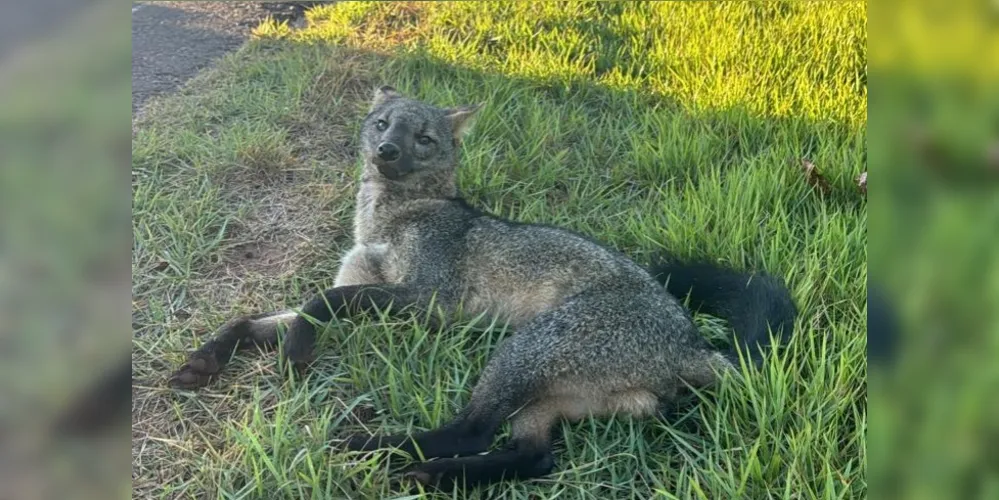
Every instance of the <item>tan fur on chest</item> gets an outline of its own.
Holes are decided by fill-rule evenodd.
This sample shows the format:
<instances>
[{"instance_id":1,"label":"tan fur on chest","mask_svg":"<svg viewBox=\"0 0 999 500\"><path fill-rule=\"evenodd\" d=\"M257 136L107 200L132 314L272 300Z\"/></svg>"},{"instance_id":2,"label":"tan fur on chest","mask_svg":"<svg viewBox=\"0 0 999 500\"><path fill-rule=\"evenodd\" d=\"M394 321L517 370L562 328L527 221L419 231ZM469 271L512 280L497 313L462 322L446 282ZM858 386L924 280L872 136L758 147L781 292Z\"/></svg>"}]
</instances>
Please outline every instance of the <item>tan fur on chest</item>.
<instances>
[{"instance_id":1,"label":"tan fur on chest","mask_svg":"<svg viewBox=\"0 0 999 500\"><path fill-rule=\"evenodd\" d=\"M381 194L382 188L377 185L365 184L359 191L357 196L354 221L354 229L355 243L358 244L373 242L374 236L373 228L377 227L377 220L375 211L378 196Z\"/></svg>"},{"instance_id":2,"label":"tan fur on chest","mask_svg":"<svg viewBox=\"0 0 999 500\"><path fill-rule=\"evenodd\" d=\"M388 245L356 245L344 256L335 281L335 286L340 287L353 285L374 284L389 282L392 278L390 271L386 265Z\"/></svg>"}]
</instances>

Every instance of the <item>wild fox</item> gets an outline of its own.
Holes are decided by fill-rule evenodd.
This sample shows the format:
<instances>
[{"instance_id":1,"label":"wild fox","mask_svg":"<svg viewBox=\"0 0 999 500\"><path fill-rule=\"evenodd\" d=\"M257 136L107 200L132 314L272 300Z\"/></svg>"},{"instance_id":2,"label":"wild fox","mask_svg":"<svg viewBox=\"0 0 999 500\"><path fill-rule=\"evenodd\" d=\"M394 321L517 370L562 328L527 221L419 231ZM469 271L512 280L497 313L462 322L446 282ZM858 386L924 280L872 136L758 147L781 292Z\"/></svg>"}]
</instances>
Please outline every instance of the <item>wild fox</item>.
<instances>
[{"instance_id":1,"label":"wild fox","mask_svg":"<svg viewBox=\"0 0 999 500\"><path fill-rule=\"evenodd\" d=\"M618 252L563 228L509 221L474 209L457 196L455 173L459 165L459 142L482 105L444 109L405 97L389 86L377 90L361 131L363 167L354 223L354 246L344 257L334 286L308 302L300 312L289 311L245 317L228 323L170 378L175 387L192 388L207 384L238 347L276 343L279 329L287 328L283 354L301 368L313 361L314 321L320 323L373 311L442 311L451 319L460 311L474 316L485 313L510 324L516 333L502 342L478 380L468 405L449 423L435 430L410 436L356 436L345 441L350 450L370 450L393 447L434 460L415 464L405 475L422 483L442 489L545 475L552 471L551 429L561 419L628 414L649 417L686 387L705 388L737 364L737 352L717 352L701 336L678 297L690 297L692 306L728 319L750 358L758 362L773 333L782 342L790 337L797 310L782 282L774 277L737 272L707 263L686 264L670 259L650 272ZM510 417L512 434L509 445L484 455L502 423Z\"/></svg>"}]
</instances>

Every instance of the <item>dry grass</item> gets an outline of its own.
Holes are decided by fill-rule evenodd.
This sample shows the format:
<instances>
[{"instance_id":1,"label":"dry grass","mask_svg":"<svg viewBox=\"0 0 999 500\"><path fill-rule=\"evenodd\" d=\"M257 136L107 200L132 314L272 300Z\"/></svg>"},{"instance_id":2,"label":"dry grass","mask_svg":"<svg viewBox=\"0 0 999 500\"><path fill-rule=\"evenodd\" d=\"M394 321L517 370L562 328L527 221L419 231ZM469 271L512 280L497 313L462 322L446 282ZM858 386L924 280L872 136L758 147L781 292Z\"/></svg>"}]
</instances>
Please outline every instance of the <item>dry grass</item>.
<instances>
[{"instance_id":1,"label":"dry grass","mask_svg":"<svg viewBox=\"0 0 999 500\"><path fill-rule=\"evenodd\" d=\"M352 168L357 155L351 126L363 110L374 84L370 58L349 55L329 59L301 91L301 107L279 119L287 134L255 134L250 126L245 136L234 140L237 146L228 161L210 166L202 175L211 180L211 207L201 207L224 218L218 240L212 242L211 256L191 270L181 286L165 276L172 270L170 263L139 252L137 268L148 276L133 281L142 291L133 305L135 331L151 341L139 344L132 358L138 383L133 392L133 495L138 498L165 494L163 485L189 482L191 471L199 469L208 455L226 461L226 436L220 422L238 419L246 410L244 397L232 397L240 392L239 379L252 380L275 370L274 358L266 357L240 371L231 393L183 401L183 412L178 397L162 387L162 375L182 353L175 353L170 360L163 360L162 331L186 331L208 334L219 324L218 311L249 311L287 300L287 283L301 271L336 256L349 239L349 216L343 202L354 195ZM270 58L265 44L231 57L192 82L180 97L152 103L134 125L140 135L175 126L189 126L199 112L238 97L219 89L231 88L236 68L253 60L265 65ZM167 310L155 311L140 297L158 289L175 290L176 301ZM158 172L157 188L183 190L185 186L170 184L171 172ZM207 114L205 135L218 142L220 125ZM280 401L274 395L259 402L261 411L268 414ZM204 167L211 163L211 153L205 151Z\"/></svg>"}]
</instances>

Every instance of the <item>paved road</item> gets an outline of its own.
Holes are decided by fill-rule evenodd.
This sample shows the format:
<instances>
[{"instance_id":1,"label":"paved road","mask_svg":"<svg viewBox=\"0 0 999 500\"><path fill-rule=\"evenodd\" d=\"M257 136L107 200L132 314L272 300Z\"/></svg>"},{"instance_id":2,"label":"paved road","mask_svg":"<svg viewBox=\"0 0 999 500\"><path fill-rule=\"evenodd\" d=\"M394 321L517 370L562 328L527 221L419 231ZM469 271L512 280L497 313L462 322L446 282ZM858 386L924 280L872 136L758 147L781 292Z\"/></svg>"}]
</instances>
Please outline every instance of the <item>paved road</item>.
<instances>
[{"instance_id":1,"label":"paved road","mask_svg":"<svg viewBox=\"0 0 999 500\"><path fill-rule=\"evenodd\" d=\"M225 54L238 48L247 39L252 28L270 14L279 20L295 21L301 18L306 4L245 2L135 2L132 6L132 105L133 115L151 97L176 90L187 80Z\"/></svg>"}]
</instances>

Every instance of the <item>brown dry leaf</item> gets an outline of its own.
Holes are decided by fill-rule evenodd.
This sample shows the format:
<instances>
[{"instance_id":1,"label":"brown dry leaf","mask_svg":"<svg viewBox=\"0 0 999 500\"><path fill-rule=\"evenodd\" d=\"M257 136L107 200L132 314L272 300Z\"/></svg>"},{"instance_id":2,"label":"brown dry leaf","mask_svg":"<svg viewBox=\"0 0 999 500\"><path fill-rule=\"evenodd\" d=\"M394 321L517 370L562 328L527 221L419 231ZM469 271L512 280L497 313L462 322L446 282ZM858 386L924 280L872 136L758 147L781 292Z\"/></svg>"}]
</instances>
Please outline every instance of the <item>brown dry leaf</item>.
<instances>
[{"instance_id":1,"label":"brown dry leaf","mask_svg":"<svg viewBox=\"0 0 999 500\"><path fill-rule=\"evenodd\" d=\"M861 173L856 180L859 190L867 197L867 170L866 172Z\"/></svg>"},{"instance_id":2,"label":"brown dry leaf","mask_svg":"<svg viewBox=\"0 0 999 500\"><path fill-rule=\"evenodd\" d=\"M987 165L997 172L999 172L999 141L996 141L987 147L986 152L986 161Z\"/></svg>"},{"instance_id":3,"label":"brown dry leaf","mask_svg":"<svg viewBox=\"0 0 999 500\"><path fill-rule=\"evenodd\" d=\"M804 172L806 181L823 194L828 194L831 190L831 185L821 174L813 163L807 159L801 159L801 165Z\"/></svg>"}]
</instances>

